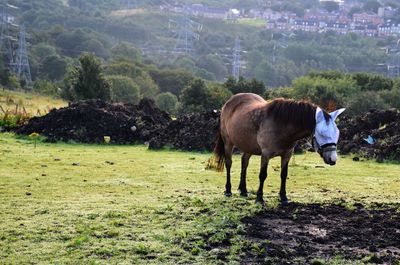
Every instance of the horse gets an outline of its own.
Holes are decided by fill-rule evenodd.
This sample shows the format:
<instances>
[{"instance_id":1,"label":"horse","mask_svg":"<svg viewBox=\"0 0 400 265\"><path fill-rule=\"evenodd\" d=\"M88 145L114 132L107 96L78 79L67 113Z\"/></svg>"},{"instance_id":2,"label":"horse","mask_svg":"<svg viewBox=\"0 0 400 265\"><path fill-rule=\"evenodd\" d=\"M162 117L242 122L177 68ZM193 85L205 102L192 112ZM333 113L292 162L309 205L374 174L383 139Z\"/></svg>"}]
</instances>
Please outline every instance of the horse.
<instances>
[{"instance_id":1,"label":"horse","mask_svg":"<svg viewBox=\"0 0 400 265\"><path fill-rule=\"evenodd\" d=\"M263 193L263 188L267 175L267 169L269 160L274 157L281 156L281 184L279 193L281 202L284 206L289 203L286 193L286 181L288 173L288 165L297 141L307 137L313 135L313 147L320 155L326 164L335 165L337 160L336 146L339 138L339 131L334 120L346 109L340 109L330 113L309 102L284 99L275 99L271 101L264 100L261 96L250 93L241 93L233 96L224 104L220 116L220 124L214 151L214 165L218 171L222 172L226 166L226 175L225 196L232 197L231 186L231 177L232 153L235 146L242 152L241 165L240 183L238 188L241 196L248 196L246 185L246 173L250 157L254 155L261 155L261 162L259 176L259 185L256 199L256 203L264 204Z\"/></svg>"}]
</instances>

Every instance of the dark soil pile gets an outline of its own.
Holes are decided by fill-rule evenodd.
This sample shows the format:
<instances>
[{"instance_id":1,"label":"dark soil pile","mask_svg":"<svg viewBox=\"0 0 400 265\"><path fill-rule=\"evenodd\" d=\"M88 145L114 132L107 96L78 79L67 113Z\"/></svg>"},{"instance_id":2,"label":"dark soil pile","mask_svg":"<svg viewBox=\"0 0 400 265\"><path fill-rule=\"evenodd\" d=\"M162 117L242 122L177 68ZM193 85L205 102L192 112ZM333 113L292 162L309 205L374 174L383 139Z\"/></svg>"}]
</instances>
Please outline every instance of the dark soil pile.
<instances>
[{"instance_id":1,"label":"dark soil pile","mask_svg":"<svg viewBox=\"0 0 400 265\"><path fill-rule=\"evenodd\" d=\"M149 148L154 149L158 149L167 146L176 149L191 151L211 151L213 150L218 130L220 112L215 110L199 113L187 114L180 117L176 120L171 121L169 125L161 134L154 138L149 143Z\"/></svg>"},{"instance_id":2,"label":"dark soil pile","mask_svg":"<svg viewBox=\"0 0 400 265\"><path fill-rule=\"evenodd\" d=\"M351 118L344 116L341 120L339 125L340 133L340 139L338 145L339 150L344 154L352 153L356 153L367 158L374 158L381 161L385 159L394 160L400 160L400 111L395 109L388 110L372 110L362 115ZM370 134L375 141L373 144L369 144L366 140Z\"/></svg>"},{"instance_id":3,"label":"dark soil pile","mask_svg":"<svg viewBox=\"0 0 400 265\"><path fill-rule=\"evenodd\" d=\"M247 227L246 232L246 237L252 245L257 244L257 248L250 248L241 263L246 264L311 264L314 258L329 258L333 259L339 255L350 260L362 260L369 263L392 264L397 264L396 261L400 261L400 215L398 211L399 205L384 206L379 209L365 209L360 203L355 210L349 210L345 207L336 205L329 205L323 206L316 204L305 205L299 204L292 205L275 209L269 209L254 217L248 217L243 220Z\"/></svg>"},{"instance_id":4,"label":"dark soil pile","mask_svg":"<svg viewBox=\"0 0 400 265\"><path fill-rule=\"evenodd\" d=\"M34 132L39 133L47 137L48 141L73 141L85 143L100 143L104 142L104 136L110 136L111 143L142 143L149 140L161 133L164 128L169 124L171 120L168 114L158 109L152 100L144 99L138 105L128 104L113 104L98 100L90 100L74 103L64 108L58 109L54 109L44 116L32 118L28 124L17 129L15 133L28 135Z\"/></svg>"}]
</instances>

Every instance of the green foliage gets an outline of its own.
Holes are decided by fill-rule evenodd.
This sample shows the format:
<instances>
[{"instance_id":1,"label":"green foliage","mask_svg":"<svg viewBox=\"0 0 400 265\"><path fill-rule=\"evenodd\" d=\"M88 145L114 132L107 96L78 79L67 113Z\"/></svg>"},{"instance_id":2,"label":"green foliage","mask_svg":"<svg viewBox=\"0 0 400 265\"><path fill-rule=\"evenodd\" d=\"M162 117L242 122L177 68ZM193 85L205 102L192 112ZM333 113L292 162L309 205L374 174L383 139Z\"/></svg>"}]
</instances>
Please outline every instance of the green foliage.
<instances>
[{"instance_id":1,"label":"green foliage","mask_svg":"<svg viewBox=\"0 0 400 265\"><path fill-rule=\"evenodd\" d=\"M195 78L190 72L183 70L162 70L153 68L149 70L149 74L159 87L161 92L170 92L177 96L180 95L181 91Z\"/></svg>"},{"instance_id":2,"label":"green foliage","mask_svg":"<svg viewBox=\"0 0 400 265\"><path fill-rule=\"evenodd\" d=\"M240 75L239 80L236 81L234 77L229 77L225 83L224 82L224 86L232 92L232 94L243 93L253 93L264 96L265 92L265 86L263 82L262 81L258 81L254 78L248 80L241 76Z\"/></svg>"},{"instance_id":3,"label":"green foliage","mask_svg":"<svg viewBox=\"0 0 400 265\"><path fill-rule=\"evenodd\" d=\"M225 65L220 56L211 54L208 54L208 55L200 57L197 61L197 67L205 69L209 72L213 73L218 80L221 80L226 77L227 73L227 69Z\"/></svg>"},{"instance_id":4,"label":"green foliage","mask_svg":"<svg viewBox=\"0 0 400 265\"><path fill-rule=\"evenodd\" d=\"M131 78L125 76L117 75L113 75L111 76L107 76L106 78L109 82L111 86L111 99L114 101L120 102L137 104L139 102L140 98L140 91L139 87L135 84Z\"/></svg>"},{"instance_id":5,"label":"green foliage","mask_svg":"<svg viewBox=\"0 0 400 265\"><path fill-rule=\"evenodd\" d=\"M323 107L327 107L333 103L338 106L345 106L346 99L352 96L356 92L355 87L355 82L349 79L328 79L318 78L302 77L297 79L293 83L293 94L294 98L299 99L306 99L311 101Z\"/></svg>"},{"instance_id":6,"label":"green foliage","mask_svg":"<svg viewBox=\"0 0 400 265\"><path fill-rule=\"evenodd\" d=\"M366 11L377 13L380 6L381 6L379 2L375 0L365 0L364 4L363 5L363 10Z\"/></svg>"},{"instance_id":7,"label":"green foliage","mask_svg":"<svg viewBox=\"0 0 400 265\"><path fill-rule=\"evenodd\" d=\"M111 98L110 83L104 78L103 71L100 60L92 54L84 54L79 58L80 66L75 66L70 73L66 78L64 82L65 84L64 90L66 90L62 95L68 99L75 100L91 99L95 99L110 100Z\"/></svg>"},{"instance_id":8,"label":"green foliage","mask_svg":"<svg viewBox=\"0 0 400 265\"><path fill-rule=\"evenodd\" d=\"M356 81L357 86L359 87L361 91L373 91L386 90L390 90L393 86L393 80L389 78L385 77L381 75L366 73L355 73L350 76Z\"/></svg>"},{"instance_id":9,"label":"green foliage","mask_svg":"<svg viewBox=\"0 0 400 265\"><path fill-rule=\"evenodd\" d=\"M372 91L366 91L366 92L355 95L350 101L348 110L350 114L358 114L366 112L372 109L384 109L388 108L388 106L379 94L378 92Z\"/></svg>"},{"instance_id":10,"label":"green foliage","mask_svg":"<svg viewBox=\"0 0 400 265\"><path fill-rule=\"evenodd\" d=\"M159 89L157 85L154 81L150 76L146 69L144 69L142 65L134 63L125 59L119 59L121 60L114 61L107 67L106 72L109 75L117 75L126 76L132 79L137 86L139 87L141 95L144 97L155 98L159 91Z\"/></svg>"},{"instance_id":11,"label":"green foliage","mask_svg":"<svg viewBox=\"0 0 400 265\"><path fill-rule=\"evenodd\" d=\"M131 61L136 62L141 62L142 60L141 52L133 45L131 43L125 42L120 42L111 48L111 55L113 59L122 59Z\"/></svg>"},{"instance_id":12,"label":"green foliage","mask_svg":"<svg viewBox=\"0 0 400 265\"><path fill-rule=\"evenodd\" d=\"M171 114L176 114L177 110L178 99L177 98L175 95L169 92L165 92L160 94L156 97L156 103L158 107L162 110L167 112Z\"/></svg>"},{"instance_id":13,"label":"green foliage","mask_svg":"<svg viewBox=\"0 0 400 265\"><path fill-rule=\"evenodd\" d=\"M49 80L53 81L57 81L62 80L66 72L66 71L68 64L68 60L58 55L49 55L44 58L42 64L42 70L44 74Z\"/></svg>"},{"instance_id":14,"label":"green foliage","mask_svg":"<svg viewBox=\"0 0 400 265\"><path fill-rule=\"evenodd\" d=\"M33 91L39 94L41 94L51 96L57 96L59 92L59 88L54 84L46 80L45 80L40 79L35 81L33 87Z\"/></svg>"},{"instance_id":15,"label":"green foliage","mask_svg":"<svg viewBox=\"0 0 400 265\"><path fill-rule=\"evenodd\" d=\"M220 108L232 94L225 86L217 85L207 85L203 80L199 79L195 79L186 87L185 87L180 96L180 100L182 105L182 109L186 111L200 111Z\"/></svg>"}]
</instances>

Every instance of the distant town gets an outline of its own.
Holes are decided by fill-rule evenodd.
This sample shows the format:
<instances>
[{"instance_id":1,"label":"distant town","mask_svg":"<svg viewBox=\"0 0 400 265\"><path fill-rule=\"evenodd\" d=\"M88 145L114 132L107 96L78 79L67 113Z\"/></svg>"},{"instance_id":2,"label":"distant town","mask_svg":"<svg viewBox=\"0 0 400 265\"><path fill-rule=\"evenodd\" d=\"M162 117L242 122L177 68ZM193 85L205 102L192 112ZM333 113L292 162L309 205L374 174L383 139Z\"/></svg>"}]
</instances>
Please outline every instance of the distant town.
<instances>
[{"instance_id":1,"label":"distant town","mask_svg":"<svg viewBox=\"0 0 400 265\"><path fill-rule=\"evenodd\" d=\"M394 35L400 35L400 25L395 18L397 9L390 6L383 6L379 7L376 13L369 11L356 12L351 14L351 10L360 5L358 2L347 2L336 0L338 1L329 1L338 4L337 10L330 12L322 8L309 9L304 11L304 16L299 16L292 12L286 11L275 11L270 8L255 8L247 10L241 10L233 8L220 8L207 6L202 4L180 5L165 5L161 6L162 9L178 13L184 13L192 16L234 21L243 18L265 19L265 29L289 32L294 31L317 32L321 33L330 31L339 34L344 34L353 33L364 36L373 37L386 37Z\"/></svg>"}]
</instances>

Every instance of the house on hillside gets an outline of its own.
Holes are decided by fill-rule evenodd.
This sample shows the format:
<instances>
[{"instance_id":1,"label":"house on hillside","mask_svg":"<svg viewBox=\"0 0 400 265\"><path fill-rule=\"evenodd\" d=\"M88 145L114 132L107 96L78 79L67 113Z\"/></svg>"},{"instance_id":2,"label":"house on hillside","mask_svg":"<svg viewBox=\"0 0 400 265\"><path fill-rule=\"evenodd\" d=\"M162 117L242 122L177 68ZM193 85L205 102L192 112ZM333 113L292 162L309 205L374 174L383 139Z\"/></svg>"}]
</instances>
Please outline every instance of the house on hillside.
<instances>
[{"instance_id":1,"label":"house on hillside","mask_svg":"<svg viewBox=\"0 0 400 265\"><path fill-rule=\"evenodd\" d=\"M294 30L299 30L307 32L315 32L319 31L319 22L315 20L311 20L295 19L293 23L292 28Z\"/></svg>"},{"instance_id":2,"label":"house on hillside","mask_svg":"<svg viewBox=\"0 0 400 265\"><path fill-rule=\"evenodd\" d=\"M378 25L384 23L384 20L376 14L371 12L364 12L362 13L357 13L353 14L353 21L354 23L367 24Z\"/></svg>"},{"instance_id":3,"label":"house on hillside","mask_svg":"<svg viewBox=\"0 0 400 265\"><path fill-rule=\"evenodd\" d=\"M348 33L349 32L349 28L348 24L344 23L332 22L328 22L326 25L326 30L330 30L343 35Z\"/></svg>"}]
</instances>

